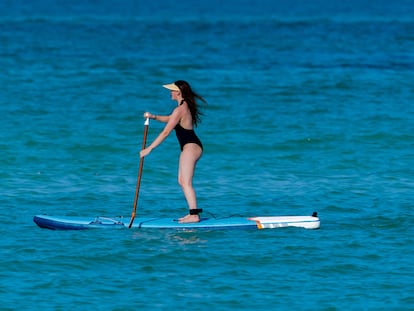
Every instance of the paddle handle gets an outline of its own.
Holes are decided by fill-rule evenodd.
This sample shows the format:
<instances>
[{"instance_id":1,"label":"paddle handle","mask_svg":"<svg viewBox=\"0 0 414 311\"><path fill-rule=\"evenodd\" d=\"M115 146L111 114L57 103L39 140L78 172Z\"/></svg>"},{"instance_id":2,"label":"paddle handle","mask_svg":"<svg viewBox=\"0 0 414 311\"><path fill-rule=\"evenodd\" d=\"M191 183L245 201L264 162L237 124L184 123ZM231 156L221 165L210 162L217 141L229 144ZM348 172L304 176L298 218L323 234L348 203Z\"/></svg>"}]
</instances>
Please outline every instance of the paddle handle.
<instances>
[{"instance_id":1,"label":"paddle handle","mask_svg":"<svg viewBox=\"0 0 414 311\"><path fill-rule=\"evenodd\" d=\"M140 161L138 173L137 182L135 195L133 209L130 222L128 228L131 228L134 220L135 218L138 200L140 186L141 182L143 167L144 161L144 157L140 157ZM149 118L146 118L144 125L144 131L143 138L142 149L145 149L148 131L149 123Z\"/></svg>"}]
</instances>

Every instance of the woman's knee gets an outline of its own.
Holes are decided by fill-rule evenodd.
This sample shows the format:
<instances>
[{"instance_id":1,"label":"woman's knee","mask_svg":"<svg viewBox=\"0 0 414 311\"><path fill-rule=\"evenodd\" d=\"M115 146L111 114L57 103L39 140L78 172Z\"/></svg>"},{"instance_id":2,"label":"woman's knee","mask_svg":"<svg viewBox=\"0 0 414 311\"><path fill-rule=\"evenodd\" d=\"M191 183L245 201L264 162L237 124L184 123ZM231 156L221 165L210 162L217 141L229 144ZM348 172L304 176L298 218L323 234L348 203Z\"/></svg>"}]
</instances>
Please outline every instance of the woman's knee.
<instances>
[{"instance_id":1,"label":"woman's knee","mask_svg":"<svg viewBox=\"0 0 414 311\"><path fill-rule=\"evenodd\" d=\"M178 184L183 188L191 188L192 186L192 181L190 180L185 179L183 176L179 176L178 179Z\"/></svg>"}]
</instances>

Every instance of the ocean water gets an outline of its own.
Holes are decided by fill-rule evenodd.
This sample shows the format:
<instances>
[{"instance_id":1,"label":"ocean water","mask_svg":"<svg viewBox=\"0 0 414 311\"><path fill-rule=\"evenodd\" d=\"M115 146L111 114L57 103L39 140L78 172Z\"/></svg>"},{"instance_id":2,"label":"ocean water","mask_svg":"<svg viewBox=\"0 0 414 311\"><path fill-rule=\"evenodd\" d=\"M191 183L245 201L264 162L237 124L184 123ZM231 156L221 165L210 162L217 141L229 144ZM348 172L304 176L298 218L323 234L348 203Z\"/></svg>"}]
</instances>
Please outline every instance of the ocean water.
<instances>
[{"instance_id":1,"label":"ocean water","mask_svg":"<svg viewBox=\"0 0 414 311\"><path fill-rule=\"evenodd\" d=\"M286 1L244 0L178 1L9 1L0 2L0 144L1 148L0 245L0 310L414 310L414 248L413 240L414 156L414 9L411 1ZM203 119L197 130L205 148L194 178L200 208L214 215L308 215L317 210L321 219L321 230L298 229L206 231L130 230L52 231L38 228L31 219L37 214L93 216L131 215L143 132L143 111L167 115L175 106L161 84L186 79L209 103L202 106ZM177 182L178 144L173 134L145 160L137 216L179 217L186 213L186 204ZM152 121L147 139L152 142L163 126Z\"/></svg>"}]
</instances>

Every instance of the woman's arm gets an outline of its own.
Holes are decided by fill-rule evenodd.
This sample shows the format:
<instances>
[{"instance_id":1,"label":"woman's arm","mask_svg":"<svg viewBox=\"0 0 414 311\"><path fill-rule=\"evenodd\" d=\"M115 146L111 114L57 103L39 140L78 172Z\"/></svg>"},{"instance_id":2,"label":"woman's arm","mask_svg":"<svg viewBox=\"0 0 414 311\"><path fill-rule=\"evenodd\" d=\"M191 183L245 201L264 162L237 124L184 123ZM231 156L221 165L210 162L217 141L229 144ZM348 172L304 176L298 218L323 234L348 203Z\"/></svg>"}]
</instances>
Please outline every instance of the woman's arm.
<instances>
[{"instance_id":1,"label":"woman's arm","mask_svg":"<svg viewBox=\"0 0 414 311\"><path fill-rule=\"evenodd\" d=\"M177 107L170 116L162 116L163 120L167 120L168 119L167 123L164 128L158 136L147 148L143 149L140 153L140 157L144 157L147 155L154 149L158 146L168 137L172 130L173 130L180 120L184 112L183 109L179 109L182 107ZM147 115L145 115L144 113L144 117L151 117Z\"/></svg>"},{"instance_id":2,"label":"woman's arm","mask_svg":"<svg viewBox=\"0 0 414 311\"><path fill-rule=\"evenodd\" d=\"M148 118L159 121L165 123L167 123L169 121L169 117L171 116L165 116L155 115L148 112L147 112L145 113L144 114L144 118Z\"/></svg>"}]
</instances>

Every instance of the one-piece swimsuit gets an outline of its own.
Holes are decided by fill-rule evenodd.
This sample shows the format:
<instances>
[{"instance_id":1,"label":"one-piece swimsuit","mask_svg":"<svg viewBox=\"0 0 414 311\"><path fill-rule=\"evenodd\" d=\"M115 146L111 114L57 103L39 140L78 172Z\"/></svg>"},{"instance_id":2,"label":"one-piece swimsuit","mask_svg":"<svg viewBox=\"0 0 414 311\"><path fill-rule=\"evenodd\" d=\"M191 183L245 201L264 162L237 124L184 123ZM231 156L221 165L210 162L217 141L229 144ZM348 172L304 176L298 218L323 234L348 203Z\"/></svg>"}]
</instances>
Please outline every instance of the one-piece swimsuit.
<instances>
[{"instance_id":1,"label":"one-piece swimsuit","mask_svg":"<svg viewBox=\"0 0 414 311\"><path fill-rule=\"evenodd\" d=\"M203 150L203 146L200 140L195 133L194 129L189 130L184 128L178 123L175 127L175 129L176 135L182 151L185 145L189 143L194 143L201 147Z\"/></svg>"}]
</instances>

